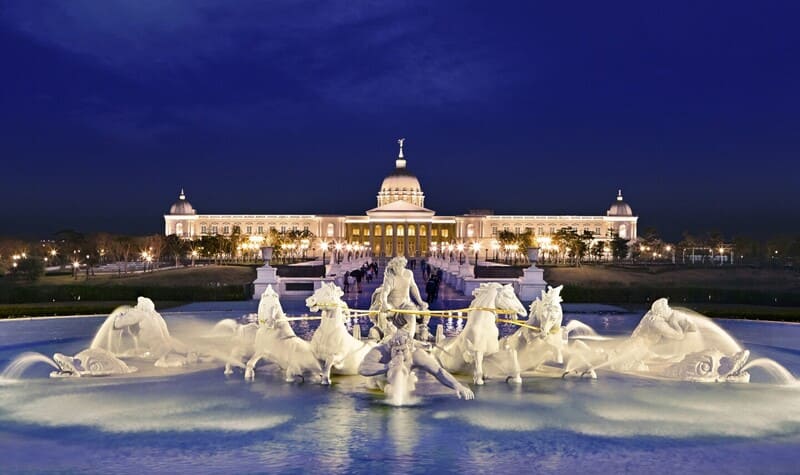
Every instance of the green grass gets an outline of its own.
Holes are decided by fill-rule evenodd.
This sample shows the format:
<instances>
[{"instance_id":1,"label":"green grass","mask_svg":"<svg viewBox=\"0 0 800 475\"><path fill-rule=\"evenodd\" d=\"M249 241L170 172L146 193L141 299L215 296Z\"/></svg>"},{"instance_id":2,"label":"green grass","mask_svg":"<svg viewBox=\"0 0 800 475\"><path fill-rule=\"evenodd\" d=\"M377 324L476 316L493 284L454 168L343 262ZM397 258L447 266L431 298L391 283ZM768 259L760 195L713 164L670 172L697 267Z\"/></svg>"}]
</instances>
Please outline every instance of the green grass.
<instances>
[{"instance_id":1,"label":"green grass","mask_svg":"<svg viewBox=\"0 0 800 475\"><path fill-rule=\"evenodd\" d=\"M250 266L225 266L209 265L211 266L163 269L152 272L131 274L97 274L86 279L85 272L80 274L76 280L70 275L45 276L38 281L29 285L39 286L56 285L71 285L85 283L100 286L137 286L141 285L174 287L183 286L200 286L219 283L221 285L241 285L251 283L256 277L255 268Z\"/></svg>"}]
</instances>

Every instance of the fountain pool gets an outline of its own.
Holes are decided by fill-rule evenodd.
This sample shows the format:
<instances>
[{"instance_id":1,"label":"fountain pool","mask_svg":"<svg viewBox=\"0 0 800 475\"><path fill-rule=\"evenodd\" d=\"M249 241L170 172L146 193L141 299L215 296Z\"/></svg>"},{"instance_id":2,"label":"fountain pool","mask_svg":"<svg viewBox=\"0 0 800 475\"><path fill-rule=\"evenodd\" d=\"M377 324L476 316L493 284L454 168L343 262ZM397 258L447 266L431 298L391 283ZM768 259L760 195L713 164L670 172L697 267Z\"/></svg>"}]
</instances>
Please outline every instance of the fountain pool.
<instances>
[{"instance_id":1,"label":"fountain pool","mask_svg":"<svg viewBox=\"0 0 800 475\"><path fill-rule=\"evenodd\" d=\"M260 371L254 383L245 381L239 369L231 376L223 375L221 363L201 363L188 368L154 368L147 371L106 378L48 378L52 366L34 363L19 379L0 381L0 457L3 473L56 471L100 473L163 472L223 473L238 472L401 473L460 472L711 473L796 473L800 468L800 388L767 384L695 383L606 375L596 379L526 378L520 386L496 381L474 388L476 400L461 401L427 374L419 374L417 404L400 408L387 405L384 394L370 389L362 376L337 376L331 386L285 383L279 373ZM0 322L0 369L25 352L75 354L88 346L105 317L69 317ZM719 319L718 323L756 357L775 359L795 375L800 374L800 325ZM565 309L564 321L577 318L604 335L630 334L643 313L573 313ZM172 333L179 336L183 323L191 321L212 322L241 316L241 312L162 313ZM314 321L292 322L297 334L307 339L316 325ZM306 312L300 302L284 302L287 314ZM446 334L458 333L463 321L444 321ZM463 383L471 383L470 376L459 376ZM513 329L501 324L501 334Z\"/></svg>"}]
</instances>

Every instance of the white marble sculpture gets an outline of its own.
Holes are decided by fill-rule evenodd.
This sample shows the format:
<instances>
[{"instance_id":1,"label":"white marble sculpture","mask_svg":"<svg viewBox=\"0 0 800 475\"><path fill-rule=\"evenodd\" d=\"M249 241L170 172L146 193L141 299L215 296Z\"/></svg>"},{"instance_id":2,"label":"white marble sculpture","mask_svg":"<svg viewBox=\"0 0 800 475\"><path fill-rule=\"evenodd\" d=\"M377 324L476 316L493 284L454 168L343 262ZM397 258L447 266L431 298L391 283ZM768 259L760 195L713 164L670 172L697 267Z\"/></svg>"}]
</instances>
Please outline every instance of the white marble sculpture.
<instances>
[{"instance_id":1,"label":"white marble sculpture","mask_svg":"<svg viewBox=\"0 0 800 475\"><path fill-rule=\"evenodd\" d=\"M670 307L667 299L657 299L628 338L582 339L580 345L570 345L569 354L568 373L594 376L598 370L648 377L706 382L749 382L749 374L745 371L749 353L715 323L700 315Z\"/></svg>"},{"instance_id":2,"label":"white marble sculpture","mask_svg":"<svg viewBox=\"0 0 800 475\"><path fill-rule=\"evenodd\" d=\"M60 353L55 353L52 360L58 365L59 371L51 372L51 377L73 377L100 376L121 375L136 372L137 368L128 365L124 362L108 351L100 348L90 348L80 352L73 357L67 356Z\"/></svg>"},{"instance_id":3,"label":"white marble sculpture","mask_svg":"<svg viewBox=\"0 0 800 475\"><path fill-rule=\"evenodd\" d=\"M162 367L175 367L197 362L198 358L197 354L189 350L186 345L171 336L166 323L161 315L155 309L154 303L149 298L139 297L135 307L122 306L110 314L96 334L90 346L91 349L104 349L118 357L135 357L145 359L155 360L155 366Z\"/></svg>"},{"instance_id":4,"label":"white marble sculpture","mask_svg":"<svg viewBox=\"0 0 800 475\"><path fill-rule=\"evenodd\" d=\"M312 312L321 311L322 318L320 325L314 333L311 340L311 348L315 356L323 364L323 371L322 384L330 384L331 372L346 375L358 375L358 368L367 353L375 346L374 342L364 342L356 339L347 331L345 320L349 315L348 305L341 298L344 294L341 288L332 283L324 283L312 295L306 299L306 304Z\"/></svg>"},{"instance_id":5,"label":"white marble sculpture","mask_svg":"<svg viewBox=\"0 0 800 475\"><path fill-rule=\"evenodd\" d=\"M293 330L281 306L277 293L269 285L261 296L258 312L258 328L254 343L254 356L246 363L245 380L253 380L255 376L255 367L259 360L263 358L279 366L283 372L285 382L292 382L299 378L303 380L307 378L318 380L322 378L322 369L311 347L310 343L297 336Z\"/></svg>"},{"instance_id":6,"label":"white marble sculpture","mask_svg":"<svg viewBox=\"0 0 800 475\"><path fill-rule=\"evenodd\" d=\"M414 389L417 379L413 372L414 369L421 369L431 374L442 384L454 390L457 397L465 399L474 399L474 394L470 389L460 383L448 372L426 351L424 343L414 340L406 330L400 329L391 338L374 348L366 356L359 367L359 374L366 376L378 376L385 375L385 384L380 384L394 405L400 405L409 400L410 396Z\"/></svg>"},{"instance_id":7,"label":"white marble sculpture","mask_svg":"<svg viewBox=\"0 0 800 475\"><path fill-rule=\"evenodd\" d=\"M524 316L528 314L514 292L513 286L496 283L485 283L473 291L474 298L470 305L470 309L464 330L457 336L445 340L436 346L433 353L443 367L452 372L464 372L472 369L474 384L483 385L484 381L483 361L485 357L497 353L501 348L499 342L499 331L495 321L497 314L490 309L510 310L514 312L509 318L515 319L519 316ZM513 378L520 375L508 374Z\"/></svg>"},{"instance_id":8,"label":"white marble sculpture","mask_svg":"<svg viewBox=\"0 0 800 475\"><path fill-rule=\"evenodd\" d=\"M427 310L428 304L422 298L418 287L410 270L406 269L407 261L403 256L396 256L389 261L385 270L383 284L373 294L371 310L379 311L383 314L372 318L375 325L383 334L382 338L390 336L394 329L386 324L391 323L394 328L406 330L408 334L414 335L421 340L425 341L429 338L428 329L429 316L421 317L418 329L416 316L402 313L393 312L393 310L410 310L414 311Z\"/></svg>"}]
</instances>

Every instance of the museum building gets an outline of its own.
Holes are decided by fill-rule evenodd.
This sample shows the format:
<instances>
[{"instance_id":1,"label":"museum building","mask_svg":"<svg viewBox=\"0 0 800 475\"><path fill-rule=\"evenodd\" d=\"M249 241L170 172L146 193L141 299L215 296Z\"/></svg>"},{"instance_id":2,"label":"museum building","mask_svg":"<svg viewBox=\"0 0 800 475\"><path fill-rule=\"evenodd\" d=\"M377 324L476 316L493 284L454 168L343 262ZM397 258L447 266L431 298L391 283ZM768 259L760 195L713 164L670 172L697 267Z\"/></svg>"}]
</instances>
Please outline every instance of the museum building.
<instances>
[{"instance_id":1,"label":"museum building","mask_svg":"<svg viewBox=\"0 0 800 475\"><path fill-rule=\"evenodd\" d=\"M188 239L206 235L230 235L237 226L243 236L264 236L273 229L278 231L307 230L326 242L343 242L367 246L375 256L424 256L438 246L460 243L467 245L479 243L482 250L496 249L498 235L502 230L517 233L529 231L537 238L548 237L560 229L570 227L581 233L588 230L599 240L607 240L615 235L632 240L636 240L638 217L633 215L632 209L623 199L621 189L605 215L589 216L551 215L496 215L488 211L474 211L460 216L437 216L435 211L425 207L425 197L418 179L407 167L401 138L399 155L395 162L395 168L383 181L377 195L377 206L357 216L290 214L238 214L210 215L198 214L186 198L183 190L164 218L166 235L174 234Z\"/></svg>"}]
</instances>

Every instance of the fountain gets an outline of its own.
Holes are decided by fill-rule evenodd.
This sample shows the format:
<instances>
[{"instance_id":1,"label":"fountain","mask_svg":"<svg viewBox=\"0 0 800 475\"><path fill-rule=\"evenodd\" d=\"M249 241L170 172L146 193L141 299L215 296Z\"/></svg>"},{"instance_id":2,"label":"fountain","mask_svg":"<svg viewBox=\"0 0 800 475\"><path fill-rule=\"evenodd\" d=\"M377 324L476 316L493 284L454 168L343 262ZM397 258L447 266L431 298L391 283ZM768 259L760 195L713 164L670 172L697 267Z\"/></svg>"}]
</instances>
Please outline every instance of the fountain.
<instances>
[{"instance_id":1,"label":"fountain","mask_svg":"<svg viewBox=\"0 0 800 475\"><path fill-rule=\"evenodd\" d=\"M646 314L573 314L563 308L559 288L547 288L526 309L504 285L486 284L476 290L469 305L434 311L408 303L411 289L388 296L382 287L373 298L372 310L350 309L341 299L341 289L326 283L306 301L280 297L269 285L261 295L257 313L197 312L193 315L159 314L147 298L117 310L101 322L91 318L0 322L0 360L8 364L0 379L0 451L6 472L41 471L56 465L68 471L90 471L101 464L114 470L179 471L191 466L201 471L277 471L324 469L331 471L380 471L387 456L399 471L512 471L524 465L534 471L645 470L792 472L797 464L795 450L800 441L800 390L792 373L800 370L800 325L712 320L658 299ZM417 317L429 317L438 337L429 342L427 329L420 331ZM61 445L66 436L90 458L77 457ZM47 327L78 337L39 338ZM137 450L123 453L115 449L136 435ZM355 339L345 327L366 328L367 340ZM208 435L213 434L215 451L208 451ZM673 457L677 446L684 454L678 463ZM38 368L56 369L50 378ZM471 402L452 402L454 394ZM319 315L300 315L307 308Z\"/></svg>"}]
</instances>

